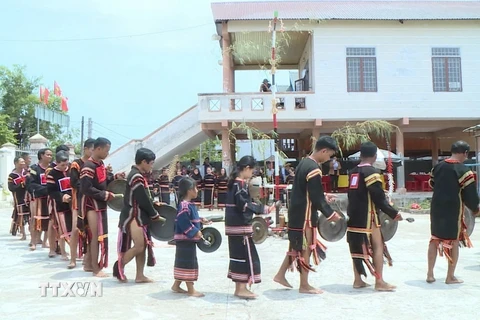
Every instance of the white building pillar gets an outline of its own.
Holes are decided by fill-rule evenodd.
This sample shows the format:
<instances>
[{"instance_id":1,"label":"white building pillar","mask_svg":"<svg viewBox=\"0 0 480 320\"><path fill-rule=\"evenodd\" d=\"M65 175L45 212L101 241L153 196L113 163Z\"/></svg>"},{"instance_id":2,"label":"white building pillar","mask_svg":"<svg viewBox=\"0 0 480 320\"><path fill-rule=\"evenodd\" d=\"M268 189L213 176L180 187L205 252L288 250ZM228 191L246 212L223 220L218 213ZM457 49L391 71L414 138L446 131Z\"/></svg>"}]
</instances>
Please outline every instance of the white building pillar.
<instances>
[{"instance_id":1,"label":"white building pillar","mask_svg":"<svg viewBox=\"0 0 480 320\"><path fill-rule=\"evenodd\" d=\"M10 194L8 190L8 178L9 174L13 171L14 167L14 162L16 147L13 143L7 143L2 145L2 148L0 148L0 193L1 191L0 198L2 200L6 200L11 198Z\"/></svg>"}]
</instances>

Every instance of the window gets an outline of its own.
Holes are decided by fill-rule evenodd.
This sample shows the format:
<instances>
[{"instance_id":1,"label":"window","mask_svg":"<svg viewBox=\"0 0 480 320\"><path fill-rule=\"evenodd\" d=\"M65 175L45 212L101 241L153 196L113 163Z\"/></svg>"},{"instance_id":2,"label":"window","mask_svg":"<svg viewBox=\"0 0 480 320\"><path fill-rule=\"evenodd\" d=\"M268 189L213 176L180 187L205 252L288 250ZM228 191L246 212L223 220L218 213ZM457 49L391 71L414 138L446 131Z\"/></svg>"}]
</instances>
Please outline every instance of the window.
<instances>
[{"instance_id":1,"label":"window","mask_svg":"<svg viewBox=\"0 0 480 320\"><path fill-rule=\"evenodd\" d=\"M296 140L294 139L281 139L281 150L284 151L296 151Z\"/></svg>"},{"instance_id":2,"label":"window","mask_svg":"<svg viewBox=\"0 0 480 320\"><path fill-rule=\"evenodd\" d=\"M459 48L432 48L432 63L433 85L433 92L461 92L462 90L461 61Z\"/></svg>"},{"instance_id":3,"label":"window","mask_svg":"<svg viewBox=\"0 0 480 320\"><path fill-rule=\"evenodd\" d=\"M347 92L377 92L377 75L376 56L375 48L347 48L346 52L347 58L346 57L347 67Z\"/></svg>"}]
</instances>

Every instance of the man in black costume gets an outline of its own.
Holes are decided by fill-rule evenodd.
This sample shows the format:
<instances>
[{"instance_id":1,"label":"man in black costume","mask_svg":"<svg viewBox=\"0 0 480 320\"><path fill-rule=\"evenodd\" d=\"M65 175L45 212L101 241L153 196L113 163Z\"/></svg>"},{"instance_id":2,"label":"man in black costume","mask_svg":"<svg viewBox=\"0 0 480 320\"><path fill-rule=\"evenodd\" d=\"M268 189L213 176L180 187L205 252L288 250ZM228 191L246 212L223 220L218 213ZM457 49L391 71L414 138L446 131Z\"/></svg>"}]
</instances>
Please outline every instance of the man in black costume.
<instances>
[{"instance_id":1,"label":"man in black costume","mask_svg":"<svg viewBox=\"0 0 480 320\"><path fill-rule=\"evenodd\" d=\"M464 215L465 206L471 210L474 215L477 215L479 211L479 198L476 190L474 173L466 167L463 163L468 157L470 147L465 141L456 141L451 148L451 157L442 162L438 163L431 171L429 183L433 190L430 215L431 225L431 238L428 250L428 269L426 282L431 283L435 282L434 273L433 272L436 260L437 252L441 255L445 254L448 261L448 268L445 283L450 284L456 284L464 282L455 277L455 270L459 255L459 246L472 247L471 243L467 233Z\"/></svg>"}]
</instances>

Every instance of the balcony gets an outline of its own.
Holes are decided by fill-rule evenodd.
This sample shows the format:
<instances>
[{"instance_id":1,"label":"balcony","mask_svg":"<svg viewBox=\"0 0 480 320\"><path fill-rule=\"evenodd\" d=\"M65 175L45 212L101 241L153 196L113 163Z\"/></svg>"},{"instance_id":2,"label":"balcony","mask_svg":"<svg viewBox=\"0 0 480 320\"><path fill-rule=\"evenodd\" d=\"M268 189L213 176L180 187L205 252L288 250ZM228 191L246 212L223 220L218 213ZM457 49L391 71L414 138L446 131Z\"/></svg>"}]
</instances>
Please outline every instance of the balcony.
<instances>
[{"instance_id":1,"label":"balcony","mask_svg":"<svg viewBox=\"0 0 480 320\"><path fill-rule=\"evenodd\" d=\"M272 93L264 93L256 92L254 93L228 93L206 94L199 94L199 100L198 104L199 112L199 120L203 123L211 123L220 122L224 120L239 122L245 121L252 122L272 122ZM299 91L294 92L281 92L276 94L276 103L279 121L285 120L292 121L310 121L315 118L314 115L315 96L313 92Z\"/></svg>"}]
</instances>

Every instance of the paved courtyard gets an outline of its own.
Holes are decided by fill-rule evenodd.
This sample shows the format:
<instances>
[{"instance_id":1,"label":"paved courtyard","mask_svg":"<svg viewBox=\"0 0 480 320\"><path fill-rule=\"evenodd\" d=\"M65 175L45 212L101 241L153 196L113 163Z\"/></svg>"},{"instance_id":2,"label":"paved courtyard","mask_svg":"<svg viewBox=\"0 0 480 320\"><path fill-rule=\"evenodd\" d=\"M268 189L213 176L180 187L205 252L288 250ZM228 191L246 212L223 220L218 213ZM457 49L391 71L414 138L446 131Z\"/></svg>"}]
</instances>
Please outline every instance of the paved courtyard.
<instances>
[{"instance_id":1,"label":"paved courtyard","mask_svg":"<svg viewBox=\"0 0 480 320\"><path fill-rule=\"evenodd\" d=\"M386 280L399 287L395 293L379 293L370 288L359 290L352 289L352 267L345 239L335 243L328 243L327 259L311 277L313 285L323 288L326 293L316 296L300 295L297 290L287 290L271 281L286 251L288 242L280 238L270 237L262 244L257 246L262 264L262 283L253 287L254 292L260 295L259 299L252 301L239 300L233 296L234 284L227 278L228 254L226 238L218 251L208 254L199 251L200 279L195 287L207 295L203 298L192 298L171 292L175 247L157 241L155 251L158 266L146 269L146 275L156 280L151 284L120 284L114 278L96 279L82 271L80 261L76 270L67 270L65 262L58 257L51 259L47 257L47 249L38 249L34 252L28 251L27 242L8 234L11 209L0 209L0 319L120 319L230 319L234 320L253 319L365 319L369 316L373 319L460 319L478 315L480 306L480 231L476 230L472 237L475 248L462 250L457 274L466 282L462 285L450 286L444 284L447 263L443 257L438 259L436 271L437 283L428 285L425 281L426 269L426 252L429 235L429 218L424 215L411 215L417 220L413 223L401 222L396 237L388 243L394 262L394 266L385 268ZM42 297L39 285L48 282L52 283L98 281L103 285L103 297L53 297L51 291L47 291L47 297ZM110 266L107 270L111 276L111 267L116 259L116 246L118 213L110 212ZM294 286L298 286L298 274L288 273L288 279ZM131 263L126 269L127 277L133 278L135 263ZM223 222L212 224L224 234ZM201 214L208 215L213 213L202 210ZM370 275L366 281L372 283Z\"/></svg>"}]
</instances>

